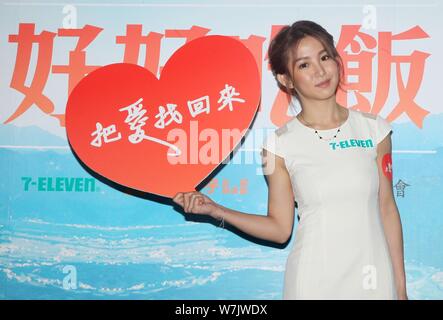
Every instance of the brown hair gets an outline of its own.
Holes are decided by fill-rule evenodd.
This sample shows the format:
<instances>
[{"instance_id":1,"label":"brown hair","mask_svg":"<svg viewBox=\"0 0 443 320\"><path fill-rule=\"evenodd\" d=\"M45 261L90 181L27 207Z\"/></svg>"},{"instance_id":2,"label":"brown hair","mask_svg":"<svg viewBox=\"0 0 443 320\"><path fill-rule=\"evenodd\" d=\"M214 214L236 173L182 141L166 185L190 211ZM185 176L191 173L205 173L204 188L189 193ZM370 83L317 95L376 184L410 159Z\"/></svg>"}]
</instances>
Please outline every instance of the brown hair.
<instances>
[{"instance_id":1,"label":"brown hair","mask_svg":"<svg viewBox=\"0 0 443 320\"><path fill-rule=\"evenodd\" d=\"M343 62L339 54L334 45L333 36L326 31L322 26L314 22L306 20L295 21L291 26L284 26L272 40L268 48L268 57L271 70L279 88L283 91L298 98L298 95L295 89L288 88L280 83L277 79L277 74L283 74L292 80L291 71L288 67L291 57L289 54L292 48L298 46L300 40L307 36L311 36L320 41L331 58L337 63L339 70L339 83L338 87L341 87L344 76Z\"/></svg>"}]
</instances>

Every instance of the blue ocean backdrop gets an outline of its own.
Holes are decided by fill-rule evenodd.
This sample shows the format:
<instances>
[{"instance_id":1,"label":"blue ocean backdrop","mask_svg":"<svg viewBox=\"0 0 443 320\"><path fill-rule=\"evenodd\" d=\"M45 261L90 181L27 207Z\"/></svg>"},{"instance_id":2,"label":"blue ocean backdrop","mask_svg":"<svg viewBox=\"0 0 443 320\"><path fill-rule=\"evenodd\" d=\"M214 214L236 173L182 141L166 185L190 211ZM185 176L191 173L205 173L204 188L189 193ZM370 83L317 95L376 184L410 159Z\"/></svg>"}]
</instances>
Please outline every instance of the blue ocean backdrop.
<instances>
[{"instance_id":1,"label":"blue ocean backdrop","mask_svg":"<svg viewBox=\"0 0 443 320\"><path fill-rule=\"evenodd\" d=\"M0 198L0 299L281 299L285 262L295 237L285 246L264 242L205 220L201 221L187 217L166 202L122 191L94 177L79 164L64 140L35 127L21 128L4 124L0 129ZM402 197L394 190L403 225L408 294L410 299L443 299L443 293L443 188L443 114L433 114L425 118L423 130L410 123L393 124L394 185L400 180L408 185ZM225 178L233 185L239 185L239 178L248 177L248 192L244 194L222 194L220 187L210 195L208 187L200 190L222 205L248 213L267 214L267 186L263 175L257 174L261 169L260 164L235 164L236 157L249 152L260 153L259 149L252 150L240 149L229 163L213 177L221 182ZM94 192L40 191L35 185L25 189L23 177L75 177L96 179ZM15 148L24 145L51 146L54 148ZM71 286L66 286L66 277L71 277Z\"/></svg>"}]
</instances>

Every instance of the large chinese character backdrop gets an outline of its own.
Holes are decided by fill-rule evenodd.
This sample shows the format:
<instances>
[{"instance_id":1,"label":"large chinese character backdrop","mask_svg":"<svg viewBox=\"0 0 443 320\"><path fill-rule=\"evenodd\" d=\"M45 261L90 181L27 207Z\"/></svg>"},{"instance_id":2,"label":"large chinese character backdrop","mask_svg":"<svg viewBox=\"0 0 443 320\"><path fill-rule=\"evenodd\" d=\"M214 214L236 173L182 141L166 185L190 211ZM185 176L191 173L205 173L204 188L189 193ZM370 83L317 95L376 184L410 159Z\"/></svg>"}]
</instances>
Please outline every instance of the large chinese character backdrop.
<instances>
[{"instance_id":1,"label":"large chinese character backdrop","mask_svg":"<svg viewBox=\"0 0 443 320\"><path fill-rule=\"evenodd\" d=\"M267 134L289 121L300 109L298 102L279 90L269 69L266 52L270 41L282 26L303 19L315 20L332 33L344 63L347 85L338 94L339 102L346 107L383 116L393 125L393 160L385 159L386 174L392 177L395 198L402 218L408 293L410 299L443 299L443 251L438 247L443 240L443 205L440 195L443 190L443 105L439 96L441 62L437 59L443 48L438 36L442 27L441 8L439 3L420 4L416 1L379 6L361 3L333 5L324 0L313 6L290 0L281 2L215 1L170 2L166 4L152 1L92 3L79 1L72 5L56 2L5 2L1 4L1 64L0 155L1 162L0 251L0 298L5 299L120 299L281 299L285 261L295 237L286 246L260 241L231 228L221 228L210 219L187 219L167 201L178 173L160 166L148 174L153 164L143 158L156 153L175 160L175 164L192 164L180 173L196 178L186 189L198 185L200 190L222 205L248 213L267 215L267 187L261 164L260 147ZM232 64L227 50L214 46L214 52L187 52L197 60L211 59L201 71L189 59L175 71L167 63L203 39L222 39L232 44L245 57L239 65ZM75 125L88 125L88 144L82 145L66 133L77 131L70 124L71 115ZM159 92L169 92L156 81L164 75L172 94L161 100ZM98 86L114 76L116 87ZM160 136L158 132L175 132L174 137ZM257 83L245 81L252 74L258 79ZM116 102L105 107L100 101ZM136 91L138 85L151 89ZM197 82L217 78L213 83Z\"/></svg>"}]
</instances>

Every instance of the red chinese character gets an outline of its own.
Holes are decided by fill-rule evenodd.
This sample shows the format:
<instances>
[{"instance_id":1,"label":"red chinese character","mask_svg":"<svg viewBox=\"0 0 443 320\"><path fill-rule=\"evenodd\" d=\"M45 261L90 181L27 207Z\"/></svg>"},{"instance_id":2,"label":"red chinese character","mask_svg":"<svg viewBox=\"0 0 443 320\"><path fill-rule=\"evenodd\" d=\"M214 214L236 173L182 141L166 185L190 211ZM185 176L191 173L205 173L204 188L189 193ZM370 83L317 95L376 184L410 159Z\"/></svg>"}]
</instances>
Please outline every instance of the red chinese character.
<instances>
[{"instance_id":1,"label":"red chinese character","mask_svg":"<svg viewBox=\"0 0 443 320\"><path fill-rule=\"evenodd\" d=\"M85 49L97 36L103 29L101 28L89 25L85 25L82 29L58 29L58 35L66 37L77 37L79 38L76 46L74 50L69 52L69 65L55 65L51 68L53 73L63 73L68 74L68 96L72 90L83 77L101 66L87 66L86 63ZM60 126L65 127L65 114L57 115L60 121Z\"/></svg>"},{"instance_id":2,"label":"red chinese character","mask_svg":"<svg viewBox=\"0 0 443 320\"><path fill-rule=\"evenodd\" d=\"M145 56L144 67L156 76L159 68L160 51L160 47L163 34L153 32L149 32L146 36L142 36L142 25L126 25L126 36L116 36L116 43L125 45L123 62L127 63L138 64L139 54L141 45L145 45L146 49Z\"/></svg>"},{"instance_id":3,"label":"red chinese character","mask_svg":"<svg viewBox=\"0 0 443 320\"><path fill-rule=\"evenodd\" d=\"M343 87L346 91L338 90L337 93L337 98L338 102L348 107L347 95L347 91L351 90L355 95L358 103L351 108L356 109L366 112L370 112L371 108L369 100L362 95L363 92L372 92L372 60L376 53L363 49L374 49L377 45L376 39L366 34L359 31L361 25L347 25L342 27L339 39L337 45L337 49L343 61L343 65L346 77L351 76L359 77L357 82L348 83ZM349 62L359 63L357 67L349 67ZM359 38L366 48L363 48L357 40L357 36Z\"/></svg>"},{"instance_id":4,"label":"red chinese character","mask_svg":"<svg viewBox=\"0 0 443 320\"><path fill-rule=\"evenodd\" d=\"M43 94L43 91L47 81L51 66L53 45L53 41L56 34L45 30L38 35L34 34L35 28L35 24L25 23L20 23L18 34L9 35L8 42L17 43L17 49L16 60L10 87L24 94L24 98L15 111L4 123L8 123L20 116L25 112L35 103L44 113L51 114L54 110L54 105L50 99ZM38 50L37 61L32 81L29 87L25 83L29 71L33 44L38 44Z\"/></svg>"},{"instance_id":5,"label":"red chinese character","mask_svg":"<svg viewBox=\"0 0 443 320\"><path fill-rule=\"evenodd\" d=\"M428 38L430 37L418 25L406 31L393 36L391 32L381 32L379 36L378 54L379 58L377 92L372 110L372 113L377 114L386 102L387 90L381 88L388 88L390 81L390 65L395 62L397 87L399 97L399 101L395 106L391 113L385 118L389 121L392 121L399 117L402 113L406 113L411 120L419 127L422 128L424 118L429 112L418 105L414 100L420 87L424 72L425 66L425 61L431 54L415 50L409 55L400 55L394 56L391 54L392 40L408 40ZM409 64L409 72L406 84L403 83L400 64Z\"/></svg>"},{"instance_id":6,"label":"red chinese character","mask_svg":"<svg viewBox=\"0 0 443 320\"><path fill-rule=\"evenodd\" d=\"M65 114L53 114L54 110L54 105L48 97L44 96L43 91L47 81L51 67L52 61L53 41L56 34L51 32L44 31L39 35L34 35L35 24L28 24L19 24L19 34L9 36L9 42L14 42L18 44L17 50L16 61L10 87L19 91L25 95L25 97L16 110L4 123L8 123L15 119L29 109L34 103L44 112L58 119L61 126L65 126ZM58 29L58 36L78 36L79 40L74 51L70 51L69 58L69 65L56 65L52 67L52 73L66 73L69 75L68 84L68 94L75 86L86 74L100 66L86 66L84 49L91 43L102 29L94 26L87 25L81 29ZM38 53L36 66L33 79L29 87L25 86L25 82L28 74L32 50L32 46L35 42L38 46Z\"/></svg>"},{"instance_id":7,"label":"red chinese character","mask_svg":"<svg viewBox=\"0 0 443 320\"><path fill-rule=\"evenodd\" d=\"M377 83L374 101L372 105L360 92L372 92L372 61L375 53L365 51L356 40L357 36L368 49L373 49L377 44L376 39L359 31L361 25L343 26L337 48L344 62L345 74L358 76L358 82L347 84L345 89L354 90L358 103L351 108L375 114L379 113L385 104L389 94L391 75L391 65L395 63L397 86L399 101L387 118L388 121L393 121L405 112L418 127L422 127L424 118L429 112L419 106L413 101L420 87L424 72L425 60L430 54L416 50L410 55L392 55L392 41L397 40L405 40L420 39L429 37L421 28L417 26L397 35L393 35L389 32L379 32L378 37L377 57L378 61L377 68ZM406 85L403 84L400 63L409 64L409 75ZM346 93L339 90L337 98L340 103L347 105ZM348 62L358 62L358 68L348 68Z\"/></svg>"}]
</instances>

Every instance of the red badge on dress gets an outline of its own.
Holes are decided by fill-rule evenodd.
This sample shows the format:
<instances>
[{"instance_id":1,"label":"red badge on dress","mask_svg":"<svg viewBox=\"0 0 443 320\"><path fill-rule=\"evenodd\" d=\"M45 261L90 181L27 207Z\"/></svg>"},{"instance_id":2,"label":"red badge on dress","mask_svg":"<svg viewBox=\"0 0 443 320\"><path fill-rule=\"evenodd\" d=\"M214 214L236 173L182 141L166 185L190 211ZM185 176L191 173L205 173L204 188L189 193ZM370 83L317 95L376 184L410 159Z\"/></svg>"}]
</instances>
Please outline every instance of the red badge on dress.
<instances>
[{"instance_id":1,"label":"red badge on dress","mask_svg":"<svg viewBox=\"0 0 443 320\"><path fill-rule=\"evenodd\" d=\"M388 153L384 155L382 159L382 165L383 173L391 182L392 180L392 172L393 174L392 165L392 160L391 153Z\"/></svg>"}]
</instances>

